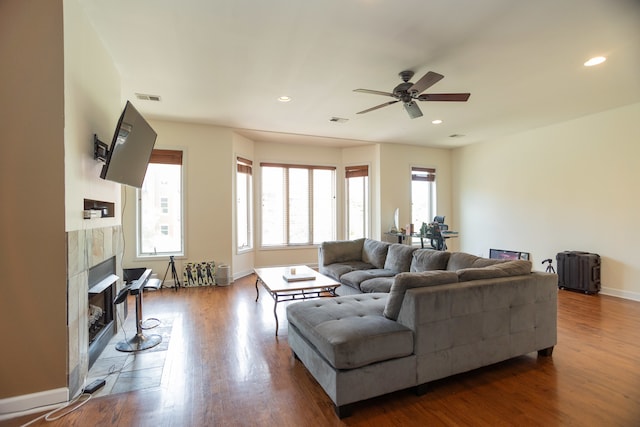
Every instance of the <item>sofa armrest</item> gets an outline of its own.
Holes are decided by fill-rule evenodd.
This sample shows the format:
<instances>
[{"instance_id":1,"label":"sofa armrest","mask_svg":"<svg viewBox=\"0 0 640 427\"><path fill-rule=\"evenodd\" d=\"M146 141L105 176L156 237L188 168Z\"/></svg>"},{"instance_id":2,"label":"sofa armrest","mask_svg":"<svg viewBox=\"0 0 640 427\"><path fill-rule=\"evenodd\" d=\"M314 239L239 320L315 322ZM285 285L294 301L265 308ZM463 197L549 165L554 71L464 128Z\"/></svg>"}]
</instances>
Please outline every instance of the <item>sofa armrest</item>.
<instances>
[{"instance_id":1,"label":"sofa armrest","mask_svg":"<svg viewBox=\"0 0 640 427\"><path fill-rule=\"evenodd\" d=\"M362 258L363 247L365 239L361 238L362 239L338 241L326 241L321 243L319 247L319 257L318 261L319 267L341 262L356 261L360 261Z\"/></svg>"}]
</instances>

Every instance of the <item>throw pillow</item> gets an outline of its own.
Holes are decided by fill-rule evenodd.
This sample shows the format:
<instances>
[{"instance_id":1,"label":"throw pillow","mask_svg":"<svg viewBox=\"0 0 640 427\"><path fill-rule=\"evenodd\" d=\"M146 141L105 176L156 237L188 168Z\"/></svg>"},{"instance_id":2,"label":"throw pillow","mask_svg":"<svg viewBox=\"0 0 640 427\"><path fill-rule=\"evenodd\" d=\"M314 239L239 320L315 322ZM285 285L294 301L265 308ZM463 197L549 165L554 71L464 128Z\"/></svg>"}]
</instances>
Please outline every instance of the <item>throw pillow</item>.
<instances>
[{"instance_id":1,"label":"throw pillow","mask_svg":"<svg viewBox=\"0 0 640 427\"><path fill-rule=\"evenodd\" d=\"M511 261L505 261L496 263L496 264L480 268L476 267L460 269L457 272L459 282L474 280L489 279L503 277L525 275L531 273L532 263L526 260L513 260Z\"/></svg>"},{"instance_id":2,"label":"throw pillow","mask_svg":"<svg viewBox=\"0 0 640 427\"><path fill-rule=\"evenodd\" d=\"M374 266L378 269L382 269L384 266L388 250L390 243L370 239L366 239L364 242L362 254L362 260Z\"/></svg>"},{"instance_id":3,"label":"throw pillow","mask_svg":"<svg viewBox=\"0 0 640 427\"><path fill-rule=\"evenodd\" d=\"M394 273L409 272L412 259L412 253L416 250L412 246L396 243L390 245L388 251L384 266L384 269L393 271Z\"/></svg>"},{"instance_id":4,"label":"throw pillow","mask_svg":"<svg viewBox=\"0 0 640 427\"><path fill-rule=\"evenodd\" d=\"M493 267L502 270L506 273L507 276L512 276L523 275L531 273L532 267L531 261L525 260L513 260L498 264Z\"/></svg>"},{"instance_id":5,"label":"throw pillow","mask_svg":"<svg viewBox=\"0 0 640 427\"><path fill-rule=\"evenodd\" d=\"M508 276L503 270L498 269L493 266L488 267L478 268L466 268L457 270L458 280L461 282L474 280L489 279Z\"/></svg>"},{"instance_id":6,"label":"throw pillow","mask_svg":"<svg viewBox=\"0 0 640 427\"><path fill-rule=\"evenodd\" d=\"M464 268L481 267L473 265L475 261L481 259L481 257L466 253L462 252L452 252L447 265L447 270L452 271L456 271Z\"/></svg>"},{"instance_id":7,"label":"throw pillow","mask_svg":"<svg viewBox=\"0 0 640 427\"><path fill-rule=\"evenodd\" d=\"M405 294L407 289L433 286L459 282L456 272L448 271L435 270L416 273L401 273L396 276L393 284L391 287L385 308L383 313L385 317L393 320L397 320Z\"/></svg>"},{"instance_id":8,"label":"throw pillow","mask_svg":"<svg viewBox=\"0 0 640 427\"><path fill-rule=\"evenodd\" d=\"M445 270L451 254L450 252L430 250L431 249L420 249L413 251L412 260L410 267L410 272L418 272L434 270Z\"/></svg>"}]
</instances>

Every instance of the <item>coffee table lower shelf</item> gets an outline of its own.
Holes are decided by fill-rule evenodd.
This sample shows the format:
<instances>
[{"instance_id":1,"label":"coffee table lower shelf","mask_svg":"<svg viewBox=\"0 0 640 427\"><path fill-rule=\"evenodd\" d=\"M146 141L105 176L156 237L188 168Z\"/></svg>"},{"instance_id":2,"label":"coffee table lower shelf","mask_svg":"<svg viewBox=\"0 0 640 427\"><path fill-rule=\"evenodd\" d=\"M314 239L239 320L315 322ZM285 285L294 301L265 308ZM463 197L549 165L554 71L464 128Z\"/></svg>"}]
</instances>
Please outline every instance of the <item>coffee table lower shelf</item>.
<instances>
[{"instance_id":1,"label":"coffee table lower shelf","mask_svg":"<svg viewBox=\"0 0 640 427\"><path fill-rule=\"evenodd\" d=\"M276 324L275 335L278 336L279 322L277 312L277 306L279 302L283 302L316 298L331 297L337 296L336 289L341 284L332 279L317 272L306 266L294 266L290 267L282 267L258 268L254 269L257 276L255 285L256 289L256 303L259 298L259 285L260 283L274 300L274 306L273 311ZM293 267L300 274L312 274L315 278L311 280L292 281L288 282L283 277L285 273L289 272Z\"/></svg>"}]
</instances>

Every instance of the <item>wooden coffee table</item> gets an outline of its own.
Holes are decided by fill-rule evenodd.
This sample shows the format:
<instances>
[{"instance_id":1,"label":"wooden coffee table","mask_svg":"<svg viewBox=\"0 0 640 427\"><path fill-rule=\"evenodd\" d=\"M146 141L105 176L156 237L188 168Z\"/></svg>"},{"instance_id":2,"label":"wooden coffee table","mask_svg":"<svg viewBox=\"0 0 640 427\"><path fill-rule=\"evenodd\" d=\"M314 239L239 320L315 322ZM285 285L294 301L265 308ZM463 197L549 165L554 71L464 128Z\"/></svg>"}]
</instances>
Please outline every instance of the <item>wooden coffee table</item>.
<instances>
[{"instance_id":1,"label":"wooden coffee table","mask_svg":"<svg viewBox=\"0 0 640 427\"><path fill-rule=\"evenodd\" d=\"M305 265L296 265L287 267L277 267L259 268L253 269L257 276L256 285L256 301L258 301L259 295L259 290L258 283L261 283L274 300L274 315L276 323L276 328L275 335L278 336L278 329L279 325L277 313L277 304L281 302L323 297L332 297L336 296L336 289L341 284L328 277L321 274ZM313 277L310 279L290 281L285 280L284 275L291 273L292 269L295 269L295 276L301 277L306 276Z\"/></svg>"}]
</instances>

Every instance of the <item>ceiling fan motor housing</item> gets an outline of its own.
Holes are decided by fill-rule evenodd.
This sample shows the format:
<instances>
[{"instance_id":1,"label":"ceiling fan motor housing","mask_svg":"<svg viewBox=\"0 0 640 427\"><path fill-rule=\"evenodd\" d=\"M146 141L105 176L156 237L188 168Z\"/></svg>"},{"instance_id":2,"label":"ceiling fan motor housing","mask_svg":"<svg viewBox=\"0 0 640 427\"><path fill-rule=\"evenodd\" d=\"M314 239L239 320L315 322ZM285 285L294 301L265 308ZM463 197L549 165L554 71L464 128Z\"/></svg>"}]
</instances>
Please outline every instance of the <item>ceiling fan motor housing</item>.
<instances>
[{"instance_id":1,"label":"ceiling fan motor housing","mask_svg":"<svg viewBox=\"0 0 640 427\"><path fill-rule=\"evenodd\" d=\"M413 86L413 83L407 82L403 83L402 83L395 87L393 91L393 95L398 99L406 103L411 101L412 97L408 90L410 88Z\"/></svg>"},{"instance_id":2,"label":"ceiling fan motor housing","mask_svg":"<svg viewBox=\"0 0 640 427\"><path fill-rule=\"evenodd\" d=\"M406 70L399 73L399 75L405 83L409 81L414 75L414 72L410 70Z\"/></svg>"}]
</instances>

